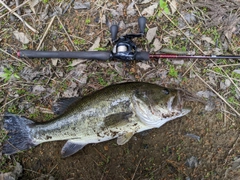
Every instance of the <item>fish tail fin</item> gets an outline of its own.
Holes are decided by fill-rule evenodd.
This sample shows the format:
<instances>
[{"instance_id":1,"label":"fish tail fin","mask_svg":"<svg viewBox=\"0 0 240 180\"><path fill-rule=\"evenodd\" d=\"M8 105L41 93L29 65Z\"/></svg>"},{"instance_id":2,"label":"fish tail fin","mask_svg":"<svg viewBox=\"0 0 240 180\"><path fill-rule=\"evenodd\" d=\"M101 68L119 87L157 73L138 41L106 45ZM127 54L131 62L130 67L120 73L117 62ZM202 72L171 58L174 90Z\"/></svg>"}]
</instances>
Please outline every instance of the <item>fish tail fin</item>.
<instances>
[{"instance_id":1,"label":"fish tail fin","mask_svg":"<svg viewBox=\"0 0 240 180\"><path fill-rule=\"evenodd\" d=\"M9 155L14 154L20 151L28 149L37 145L33 143L29 125L34 124L34 122L28 119L14 114L8 113L6 113L3 117L4 126L3 124L4 129L7 131L8 140L3 144L3 151L2 149L3 154L5 154Z\"/></svg>"}]
</instances>

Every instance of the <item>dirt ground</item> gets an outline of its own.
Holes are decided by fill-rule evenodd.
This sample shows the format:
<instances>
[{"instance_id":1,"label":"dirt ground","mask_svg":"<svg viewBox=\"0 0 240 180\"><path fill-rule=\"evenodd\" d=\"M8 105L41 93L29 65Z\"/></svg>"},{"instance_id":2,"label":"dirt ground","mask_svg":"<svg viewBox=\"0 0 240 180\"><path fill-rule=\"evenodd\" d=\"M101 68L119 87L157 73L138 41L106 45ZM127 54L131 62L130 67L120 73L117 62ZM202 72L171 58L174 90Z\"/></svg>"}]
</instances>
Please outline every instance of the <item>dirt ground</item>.
<instances>
[{"instance_id":1,"label":"dirt ground","mask_svg":"<svg viewBox=\"0 0 240 180\"><path fill-rule=\"evenodd\" d=\"M35 33L27 27L15 16L10 13L5 16L1 16L0 35L0 74L6 74L0 78L0 112L2 116L7 111L25 116L38 122L45 122L53 117L51 109L55 101L61 97L83 96L108 85L123 82L141 81L155 83L163 86L186 89L194 94L201 92L205 94L204 98L208 102L208 106L198 102L187 102L186 106L192 107L192 111L187 115L169 122L158 129L154 129L137 134L127 143L122 146L118 146L115 140L85 146L82 150L72 156L62 159L60 152L66 141L44 143L32 149L11 156L1 155L0 172L3 174L14 169L16 162L20 163L22 167L20 179L62 179L123 180L144 180L150 179L173 180L240 179L240 154L239 129L240 95L239 88L240 80L239 71L240 67L239 60L231 59L218 60L170 59L154 59L144 62L133 61L129 62L124 62L116 60L108 61L57 59L24 59L16 58L16 53L19 49L46 50L79 51L86 51L93 47L98 50L111 50L112 47L109 30L110 25L118 22L120 27L118 36L128 33L138 33L137 19L143 13L147 18L146 37L134 39L140 50L144 50L153 53L160 53L161 49L175 49L179 53L183 52L208 55L214 53L240 55L239 23L240 15L238 1L186 1L170 1L177 4L174 9L167 1L156 1L158 5L154 8L155 1L137 1L135 5L131 5L132 1L90 1L90 8L87 1L74 1L82 3L79 10L73 2L64 14L63 13L70 1L40 2L31 9L28 3L21 7L21 17L40 33ZM22 32L30 42L26 43L15 36L13 32ZM1 129L0 144L7 138L5 132ZM15 1L4 2L13 9ZM2 4L0 13L4 14L8 12ZM156 27L157 31L148 34L149 30ZM151 9L144 10L149 7L153 8L153 14L149 14ZM155 39L159 40L160 44L154 43ZM162 2L166 2L167 6L163 6ZM95 42L100 37L100 43ZM167 8L170 12L164 12Z\"/></svg>"}]
</instances>

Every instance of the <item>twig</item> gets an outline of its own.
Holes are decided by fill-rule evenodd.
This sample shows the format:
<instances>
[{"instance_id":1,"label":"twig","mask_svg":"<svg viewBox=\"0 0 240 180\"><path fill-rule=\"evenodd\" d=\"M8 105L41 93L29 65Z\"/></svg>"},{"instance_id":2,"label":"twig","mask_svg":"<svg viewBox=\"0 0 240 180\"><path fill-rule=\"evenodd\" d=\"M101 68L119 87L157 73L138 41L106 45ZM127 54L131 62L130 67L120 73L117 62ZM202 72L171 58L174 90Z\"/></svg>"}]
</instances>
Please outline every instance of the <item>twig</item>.
<instances>
[{"instance_id":1,"label":"twig","mask_svg":"<svg viewBox=\"0 0 240 180\"><path fill-rule=\"evenodd\" d=\"M227 78L228 77L224 75L216 72L212 70L207 69L209 70L208 71L216 74L222 77L223 77ZM236 81L240 82L240 80L235 78L231 78L235 81Z\"/></svg>"},{"instance_id":2,"label":"twig","mask_svg":"<svg viewBox=\"0 0 240 180\"><path fill-rule=\"evenodd\" d=\"M199 76L197 72L195 72L192 68L193 71L199 79L213 91L220 99L222 99L225 104L229 107L240 117L240 113L226 101L220 94L216 91L207 83Z\"/></svg>"},{"instance_id":3,"label":"twig","mask_svg":"<svg viewBox=\"0 0 240 180\"><path fill-rule=\"evenodd\" d=\"M44 34L36 50L39 50L43 41L47 34L56 16L53 16L45 32L44 33Z\"/></svg>"},{"instance_id":4,"label":"twig","mask_svg":"<svg viewBox=\"0 0 240 180\"><path fill-rule=\"evenodd\" d=\"M13 9L10 10L14 12L17 10L17 9L23 6L29 2L31 0L28 0L24 2L18 6L17 6ZM0 15L0 19L9 14L11 12L7 12L1 16Z\"/></svg>"},{"instance_id":5,"label":"twig","mask_svg":"<svg viewBox=\"0 0 240 180\"><path fill-rule=\"evenodd\" d=\"M139 163L137 165L133 175L131 179L132 180L134 180L134 178L136 174L138 168L142 159L142 157L139 161Z\"/></svg>"},{"instance_id":6,"label":"twig","mask_svg":"<svg viewBox=\"0 0 240 180\"><path fill-rule=\"evenodd\" d=\"M20 17L22 16L20 16L16 13L13 11L12 10L12 9L7 6L2 0L0 0L0 2L7 10L8 8L8 12L9 11L13 14L20 20L31 30L35 33L37 33L39 32L32 27L25 21Z\"/></svg>"},{"instance_id":7,"label":"twig","mask_svg":"<svg viewBox=\"0 0 240 180\"><path fill-rule=\"evenodd\" d=\"M20 96L13 99L6 103L4 103L4 105L0 107L0 110L6 106L6 105L11 103L12 102L25 96L26 96L26 94L21 96Z\"/></svg>"},{"instance_id":8,"label":"twig","mask_svg":"<svg viewBox=\"0 0 240 180\"><path fill-rule=\"evenodd\" d=\"M212 68L217 67L223 67L236 66L240 66L240 63L236 64L230 64L222 65L212 66Z\"/></svg>"},{"instance_id":9,"label":"twig","mask_svg":"<svg viewBox=\"0 0 240 180\"><path fill-rule=\"evenodd\" d=\"M50 175L53 171L58 165L58 162L51 170L48 174Z\"/></svg>"},{"instance_id":10,"label":"twig","mask_svg":"<svg viewBox=\"0 0 240 180\"><path fill-rule=\"evenodd\" d=\"M0 48L0 52L1 51L6 54L10 56L16 60L17 60L23 63L29 67L31 67L31 65L27 63L26 63L20 59L15 57L15 56L12 55Z\"/></svg>"},{"instance_id":11,"label":"twig","mask_svg":"<svg viewBox=\"0 0 240 180\"><path fill-rule=\"evenodd\" d=\"M232 146L230 150L229 150L227 155L228 157L229 156L233 149L236 145L236 144L238 141L240 137L240 136L239 134ZM225 165L227 162L227 157L226 158L225 161L223 165Z\"/></svg>"},{"instance_id":12,"label":"twig","mask_svg":"<svg viewBox=\"0 0 240 180\"><path fill-rule=\"evenodd\" d=\"M71 38L65 28L59 17L57 15L58 20L66 34L69 40L76 51L78 50L75 46L72 40L71 39Z\"/></svg>"},{"instance_id":13,"label":"twig","mask_svg":"<svg viewBox=\"0 0 240 180\"><path fill-rule=\"evenodd\" d=\"M91 43L89 44L93 44L93 42L87 40L81 37L73 35L69 35L70 37L78 39L83 40L86 42ZM64 35L66 34L59 31L57 31L55 30L54 32Z\"/></svg>"},{"instance_id":14,"label":"twig","mask_svg":"<svg viewBox=\"0 0 240 180\"><path fill-rule=\"evenodd\" d=\"M106 162L107 158L99 151L94 147L95 151L100 155L102 159Z\"/></svg>"},{"instance_id":15,"label":"twig","mask_svg":"<svg viewBox=\"0 0 240 180\"><path fill-rule=\"evenodd\" d=\"M1 88L9 84L10 83L7 83L0 85L0 89Z\"/></svg>"},{"instance_id":16,"label":"twig","mask_svg":"<svg viewBox=\"0 0 240 180\"><path fill-rule=\"evenodd\" d=\"M62 15L66 13L66 12L74 1L75 0L71 0L70 2L65 9L62 14Z\"/></svg>"},{"instance_id":17,"label":"twig","mask_svg":"<svg viewBox=\"0 0 240 180\"><path fill-rule=\"evenodd\" d=\"M38 172L30 169L23 168L23 170L24 170L38 174L42 174Z\"/></svg>"}]
</instances>

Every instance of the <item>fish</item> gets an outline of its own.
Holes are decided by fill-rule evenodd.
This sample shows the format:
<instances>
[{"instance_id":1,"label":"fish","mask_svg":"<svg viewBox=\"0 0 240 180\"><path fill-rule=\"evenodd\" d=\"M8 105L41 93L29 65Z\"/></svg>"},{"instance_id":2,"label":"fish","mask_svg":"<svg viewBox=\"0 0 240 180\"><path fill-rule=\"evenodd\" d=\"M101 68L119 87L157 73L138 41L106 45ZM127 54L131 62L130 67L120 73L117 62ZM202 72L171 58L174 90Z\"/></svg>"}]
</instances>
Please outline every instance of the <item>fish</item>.
<instances>
[{"instance_id":1,"label":"fish","mask_svg":"<svg viewBox=\"0 0 240 180\"><path fill-rule=\"evenodd\" d=\"M30 119L16 114L6 113L3 118L3 126L7 133L8 139L3 145L3 154L9 155L32 148L42 143L53 141L67 140L61 151L61 156L64 158L74 154L88 144L99 143L117 138L117 145L124 145L131 139L134 134L155 128L159 128L167 122L183 116L189 113L191 108L184 108L185 95L184 91L180 89L168 88L155 84L144 82L128 82L108 86L83 97L69 98L60 99L52 110L59 115L51 120L43 123L37 123Z\"/></svg>"}]
</instances>

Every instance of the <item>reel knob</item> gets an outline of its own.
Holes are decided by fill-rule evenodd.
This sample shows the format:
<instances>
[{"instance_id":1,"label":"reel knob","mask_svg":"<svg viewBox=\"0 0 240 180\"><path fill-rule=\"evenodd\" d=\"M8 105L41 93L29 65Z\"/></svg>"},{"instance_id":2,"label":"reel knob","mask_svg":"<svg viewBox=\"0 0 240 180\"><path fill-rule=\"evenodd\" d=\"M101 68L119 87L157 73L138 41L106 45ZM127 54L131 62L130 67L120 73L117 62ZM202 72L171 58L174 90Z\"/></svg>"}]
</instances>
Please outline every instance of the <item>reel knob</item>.
<instances>
[{"instance_id":1,"label":"reel knob","mask_svg":"<svg viewBox=\"0 0 240 180\"><path fill-rule=\"evenodd\" d=\"M119 25L111 25L110 29L111 37L112 41L115 42L113 41L117 40L118 26Z\"/></svg>"},{"instance_id":2,"label":"reel knob","mask_svg":"<svg viewBox=\"0 0 240 180\"><path fill-rule=\"evenodd\" d=\"M144 34L145 30L146 22L146 18L142 16L143 17L139 17L138 22L139 27L141 35L142 34Z\"/></svg>"}]
</instances>

